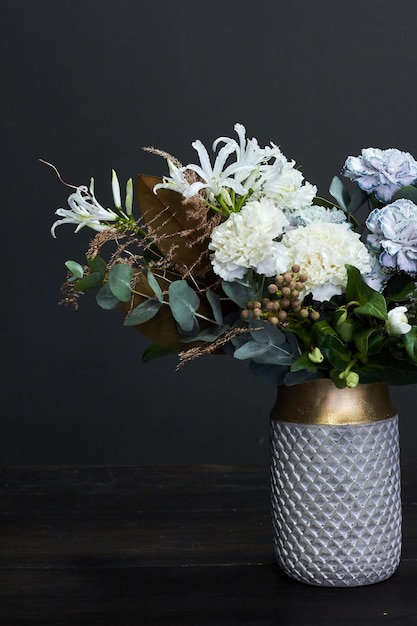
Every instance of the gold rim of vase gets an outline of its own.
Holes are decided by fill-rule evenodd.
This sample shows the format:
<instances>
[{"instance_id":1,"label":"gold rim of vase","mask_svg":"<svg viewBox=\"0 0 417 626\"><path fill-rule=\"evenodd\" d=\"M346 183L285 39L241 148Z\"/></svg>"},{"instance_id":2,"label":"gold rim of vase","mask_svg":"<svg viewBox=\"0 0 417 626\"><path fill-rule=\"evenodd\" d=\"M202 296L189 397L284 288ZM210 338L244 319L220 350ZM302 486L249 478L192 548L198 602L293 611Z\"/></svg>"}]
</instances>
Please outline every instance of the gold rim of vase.
<instances>
[{"instance_id":1,"label":"gold rim of vase","mask_svg":"<svg viewBox=\"0 0 417 626\"><path fill-rule=\"evenodd\" d=\"M361 384L354 388L348 388L340 389L335 386L332 380L323 378L314 380L294 386L279 386L276 403L271 413L271 419L279 421L321 425L334 425L361 424L372 423L394 417L398 414L391 402L388 384L380 382Z\"/></svg>"}]
</instances>

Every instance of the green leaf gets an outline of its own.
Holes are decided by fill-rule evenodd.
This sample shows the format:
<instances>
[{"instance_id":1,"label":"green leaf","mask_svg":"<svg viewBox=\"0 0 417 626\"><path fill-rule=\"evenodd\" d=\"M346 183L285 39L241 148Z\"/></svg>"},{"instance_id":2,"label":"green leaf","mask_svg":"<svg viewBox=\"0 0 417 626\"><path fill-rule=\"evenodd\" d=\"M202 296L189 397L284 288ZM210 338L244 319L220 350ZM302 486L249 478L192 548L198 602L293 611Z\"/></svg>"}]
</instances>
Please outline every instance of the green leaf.
<instances>
[{"instance_id":1,"label":"green leaf","mask_svg":"<svg viewBox=\"0 0 417 626\"><path fill-rule=\"evenodd\" d=\"M306 370L310 372L317 372L318 365L312 363L308 356L308 352L305 352L299 356L292 364L290 368L292 372L297 372L302 370Z\"/></svg>"},{"instance_id":2,"label":"green leaf","mask_svg":"<svg viewBox=\"0 0 417 626\"><path fill-rule=\"evenodd\" d=\"M206 296L212 310L214 318L218 325L223 325L223 314L221 306L221 302L219 296L211 290L209 288L206 293Z\"/></svg>"},{"instance_id":3,"label":"green leaf","mask_svg":"<svg viewBox=\"0 0 417 626\"><path fill-rule=\"evenodd\" d=\"M346 265L348 277L346 292L346 297L348 302L358 301L359 305L354 309L355 314L371 316L385 321L387 318L387 310L386 301L383 295L369 287L364 281L358 269L350 265Z\"/></svg>"},{"instance_id":4,"label":"green leaf","mask_svg":"<svg viewBox=\"0 0 417 626\"><path fill-rule=\"evenodd\" d=\"M352 359L351 352L348 346L341 341L336 333L326 321L319 321L314 324L312 331L313 342L318 346L325 357L334 368L343 371Z\"/></svg>"},{"instance_id":5,"label":"green leaf","mask_svg":"<svg viewBox=\"0 0 417 626\"><path fill-rule=\"evenodd\" d=\"M360 377L360 382L363 383L382 381L392 385L405 385L417 383L417 366L413 363L406 361L394 359L392 355L390 354L384 358L379 356L377 361L369 361L366 365L355 368Z\"/></svg>"},{"instance_id":6,"label":"green leaf","mask_svg":"<svg viewBox=\"0 0 417 626\"><path fill-rule=\"evenodd\" d=\"M350 197L349 193L340 178L334 176L332 180L329 188L329 192L335 199L343 210L346 212L349 210Z\"/></svg>"},{"instance_id":7,"label":"green leaf","mask_svg":"<svg viewBox=\"0 0 417 626\"><path fill-rule=\"evenodd\" d=\"M74 284L74 288L80 291L86 291L97 286L101 285L103 281L103 277L101 273L95 272L85 276L75 283Z\"/></svg>"},{"instance_id":8,"label":"green leaf","mask_svg":"<svg viewBox=\"0 0 417 626\"><path fill-rule=\"evenodd\" d=\"M355 187L348 205L348 212L353 213L357 210L366 202L368 198L368 194L358 186Z\"/></svg>"},{"instance_id":9,"label":"green leaf","mask_svg":"<svg viewBox=\"0 0 417 626\"><path fill-rule=\"evenodd\" d=\"M266 343L270 346L279 346L285 342L286 338L285 334L280 329L268 322L263 320L250 320L249 327L251 330L251 338L259 343Z\"/></svg>"},{"instance_id":10,"label":"green leaf","mask_svg":"<svg viewBox=\"0 0 417 626\"><path fill-rule=\"evenodd\" d=\"M266 352L270 349L268 345L264 344L260 344L253 340L247 342L237 349L235 351L233 355L236 358L240 360L251 359L256 356L260 355Z\"/></svg>"},{"instance_id":11,"label":"green leaf","mask_svg":"<svg viewBox=\"0 0 417 626\"><path fill-rule=\"evenodd\" d=\"M405 274L396 274L388 283L383 292L386 299L388 303L393 302L400 302L409 300L411 294L415 293L416 289L415 282L409 280L409 276Z\"/></svg>"},{"instance_id":12,"label":"green leaf","mask_svg":"<svg viewBox=\"0 0 417 626\"><path fill-rule=\"evenodd\" d=\"M189 343L197 341L201 341L211 343L218 339L230 326L224 325L222 326L216 326L212 328L206 329L203 330L196 335L191 337L182 337L181 340L184 343Z\"/></svg>"},{"instance_id":13,"label":"green leaf","mask_svg":"<svg viewBox=\"0 0 417 626\"><path fill-rule=\"evenodd\" d=\"M417 189L414 185L409 185L403 187L393 194L391 201L392 202L399 199L407 199L411 200L415 204L417 204Z\"/></svg>"},{"instance_id":14,"label":"green leaf","mask_svg":"<svg viewBox=\"0 0 417 626\"><path fill-rule=\"evenodd\" d=\"M154 344L148 348L143 352L142 359L142 363L147 363L155 359L171 355L176 354L176 352L168 348L161 346L157 344Z\"/></svg>"},{"instance_id":15,"label":"green leaf","mask_svg":"<svg viewBox=\"0 0 417 626\"><path fill-rule=\"evenodd\" d=\"M148 321L154 317L158 312L161 306L160 302L158 300L150 298L150 299L144 301L132 310L130 314L125 318L124 322L124 326L132 326L139 325Z\"/></svg>"},{"instance_id":16,"label":"green leaf","mask_svg":"<svg viewBox=\"0 0 417 626\"><path fill-rule=\"evenodd\" d=\"M87 259L88 266L89 266L92 272L96 272L101 274L103 279L104 279L107 270L107 266L105 261L101 257L97 256L93 258L92 257L88 258Z\"/></svg>"},{"instance_id":17,"label":"green leaf","mask_svg":"<svg viewBox=\"0 0 417 626\"><path fill-rule=\"evenodd\" d=\"M182 330L186 332L192 331L195 326L195 313L200 305L200 300L197 294L188 284L185 280L178 280L171 283L169 287L169 303L173 317L177 322Z\"/></svg>"},{"instance_id":18,"label":"green leaf","mask_svg":"<svg viewBox=\"0 0 417 626\"><path fill-rule=\"evenodd\" d=\"M69 260L65 262L65 265L74 277L79 278L79 279L83 277L84 273L83 267L78 263L77 262Z\"/></svg>"},{"instance_id":19,"label":"green leaf","mask_svg":"<svg viewBox=\"0 0 417 626\"><path fill-rule=\"evenodd\" d=\"M257 295L255 291L249 285L245 285L237 281L232 282L222 281L222 288L225 294L242 309L246 308L249 301L257 299Z\"/></svg>"},{"instance_id":20,"label":"green leaf","mask_svg":"<svg viewBox=\"0 0 417 626\"><path fill-rule=\"evenodd\" d=\"M131 297L131 281L135 272L132 267L124 263L118 263L109 270L108 278L108 282L111 292L122 302L128 302Z\"/></svg>"},{"instance_id":21,"label":"green leaf","mask_svg":"<svg viewBox=\"0 0 417 626\"><path fill-rule=\"evenodd\" d=\"M149 286L153 292L160 303L164 302L163 301L163 295L162 290L157 280L149 268L145 270L144 269L144 273L148 282Z\"/></svg>"},{"instance_id":22,"label":"green leaf","mask_svg":"<svg viewBox=\"0 0 417 626\"><path fill-rule=\"evenodd\" d=\"M285 377L288 371L288 367L284 366L267 364L262 364L251 361L249 365L249 370L252 375L261 381L268 384L279 385L284 384Z\"/></svg>"},{"instance_id":23,"label":"green leaf","mask_svg":"<svg viewBox=\"0 0 417 626\"><path fill-rule=\"evenodd\" d=\"M412 361L417 363L417 327L413 326L409 332L403 336L404 344L407 354Z\"/></svg>"},{"instance_id":24,"label":"green leaf","mask_svg":"<svg viewBox=\"0 0 417 626\"><path fill-rule=\"evenodd\" d=\"M96 296L96 301L99 306L104 309L109 310L116 308L120 302L118 298L114 296L110 289L109 285L106 282L99 291Z\"/></svg>"}]
</instances>

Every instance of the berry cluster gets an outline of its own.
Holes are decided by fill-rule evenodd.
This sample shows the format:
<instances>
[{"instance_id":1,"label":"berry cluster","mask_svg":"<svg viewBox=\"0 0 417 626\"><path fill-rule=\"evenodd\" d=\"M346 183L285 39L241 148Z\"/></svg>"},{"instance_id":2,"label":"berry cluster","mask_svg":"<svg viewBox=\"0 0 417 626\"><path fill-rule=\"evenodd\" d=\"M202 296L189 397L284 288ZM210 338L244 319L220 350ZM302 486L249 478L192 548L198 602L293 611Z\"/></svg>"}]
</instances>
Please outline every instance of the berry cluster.
<instances>
[{"instance_id":1,"label":"berry cluster","mask_svg":"<svg viewBox=\"0 0 417 626\"><path fill-rule=\"evenodd\" d=\"M269 297L265 297L261 301L251 301L247 303L247 308L241 311L241 315L243 319L262 319L267 321L274 325L283 327L287 326L292 322L307 320L317 321L321 315L311 306L304 306L300 296L307 278L306 274L300 274L300 267L294 264L290 272L277 275L272 282L268 285L267 290Z\"/></svg>"}]
</instances>

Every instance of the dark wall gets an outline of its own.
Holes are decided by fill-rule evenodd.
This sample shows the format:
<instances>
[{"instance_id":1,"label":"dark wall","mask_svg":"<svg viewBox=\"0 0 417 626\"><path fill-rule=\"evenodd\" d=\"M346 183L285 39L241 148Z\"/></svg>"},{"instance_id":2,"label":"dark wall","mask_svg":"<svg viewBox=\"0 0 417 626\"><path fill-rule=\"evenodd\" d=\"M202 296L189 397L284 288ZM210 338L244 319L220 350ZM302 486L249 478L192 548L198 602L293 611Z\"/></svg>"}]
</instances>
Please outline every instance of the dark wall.
<instances>
[{"instance_id":1,"label":"dark wall","mask_svg":"<svg viewBox=\"0 0 417 626\"><path fill-rule=\"evenodd\" d=\"M53 162L67 181L80 185L95 176L97 198L110 205L110 170L115 167L122 181L139 173L166 174L165 161L142 151L144 145L167 149L185 163L196 159L190 143L198 137L208 145L219 135L232 135L234 122L240 122L263 144L273 141L302 166L304 175L325 195L332 176L338 174L348 154L358 154L362 147L397 147L417 155L416 3L409 0L284 2L279 0L213 0L209 3L196 0L3 0L1 31L2 92L0 121L2 128L2 303L3 361L0 430L0 463L89 463L256 462L268 459L268 416L276 391L251 379L246 365L221 356L200 358L175 373L176 357L143 365L140 354L148 344L134 329L123 328L118 313L99 310L91 296L83 297L79 313L57 306L67 258L81 261L90 235L84 230L74 236L72 226L59 228L57 241L49 233L56 208L66 206L67 191L39 158ZM416 386L393 389L393 397L401 415L403 456L417 455L415 402Z\"/></svg>"}]
</instances>

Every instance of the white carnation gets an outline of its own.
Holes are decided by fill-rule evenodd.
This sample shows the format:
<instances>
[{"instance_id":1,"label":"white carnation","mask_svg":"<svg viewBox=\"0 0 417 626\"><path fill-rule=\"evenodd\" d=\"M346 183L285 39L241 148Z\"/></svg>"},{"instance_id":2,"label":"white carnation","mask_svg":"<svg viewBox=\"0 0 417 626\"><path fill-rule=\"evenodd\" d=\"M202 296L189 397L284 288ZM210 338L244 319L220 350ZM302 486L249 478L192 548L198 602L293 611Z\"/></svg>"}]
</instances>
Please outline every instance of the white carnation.
<instances>
[{"instance_id":1,"label":"white carnation","mask_svg":"<svg viewBox=\"0 0 417 626\"><path fill-rule=\"evenodd\" d=\"M259 201L251 201L246 203L240 212L234 213L224 222L214 228L209 249L214 252L211 258L214 271L226 281L231 281L243 277L249 268L267 276L272 276L286 270L288 266L288 250L280 243L273 240L284 232L282 231L288 222L282 210L276 206L272 200L265 198Z\"/></svg>"},{"instance_id":2,"label":"white carnation","mask_svg":"<svg viewBox=\"0 0 417 626\"><path fill-rule=\"evenodd\" d=\"M370 272L372 267L372 259L366 247L360 240L359 234L352 231L348 223L331 223L313 222L303 227L289 231L283 236L282 243L288 247L290 259L290 266L297 263L308 278L305 284L304 296L311 293L314 299L321 301L328 301L332 296L342 294L346 287L347 275L345 264L353 265L363 274Z\"/></svg>"}]
</instances>

